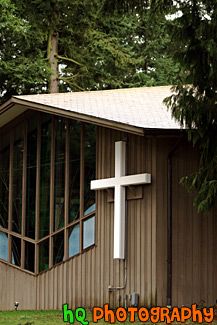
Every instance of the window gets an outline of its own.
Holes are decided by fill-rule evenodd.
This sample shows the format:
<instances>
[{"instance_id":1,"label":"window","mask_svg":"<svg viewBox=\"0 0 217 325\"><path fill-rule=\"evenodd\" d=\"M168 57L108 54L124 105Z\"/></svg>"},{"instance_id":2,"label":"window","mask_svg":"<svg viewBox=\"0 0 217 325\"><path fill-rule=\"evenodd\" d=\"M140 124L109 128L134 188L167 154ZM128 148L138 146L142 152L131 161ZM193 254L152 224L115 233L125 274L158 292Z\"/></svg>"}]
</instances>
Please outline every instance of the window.
<instances>
[{"instance_id":1,"label":"window","mask_svg":"<svg viewBox=\"0 0 217 325\"><path fill-rule=\"evenodd\" d=\"M23 171L23 162L24 140L24 123L22 122L14 128L13 137L13 158L12 163L13 161L12 184L12 229L13 231L21 234L22 218L22 193L23 187L22 189Z\"/></svg>"},{"instance_id":2,"label":"window","mask_svg":"<svg viewBox=\"0 0 217 325\"><path fill-rule=\"evenodd\" d=\"M43 271L49 268L49 239L46 239L40 243L39 246L39 272Z\"/></svg>"},{"instance_id":3,"label":"window","mask_svg":"<svg viewBox=\"0 0 217 325\"><path fill-rule=\"evenodd\" d=\"M64 226L64 215L65 215L64 211L65 205L64 207L65 197L65 164L66 142L66 119L59 117L55 117L54 125L55 129L54 128L55 136L54 134L55 141L54 139L55 144L54 151L55 152L54 157L54 215L53 230L56 231Z\"/></svg>"},{"instance_id":4,"label":"window","mask_svg":"<svg viewBox=\"0 0 217 325\"><path fill-rule=\"evenodd\" d=\"M0 172L0 227L7 228L8 228L8 222L9 194L9 178L10 148L10 133L7 133L1 137L1 141L0 143L1 147L0 156L0 167L1 165Z\"/></svg>"},{"instance_id":5,"label":"window","mask_svg":"<svg viewBox=\"0 0 217 325\"><path fill-rule=\"evenodd\" d=\"M83 249L84 249L94 244L95 232L95 216L93 216L89 218L84 220L83 223Z\"/></svg>"},{"instance_id":6,"label":"window","mask_svg":"<svg viewBox=\"0 0 217 325\"><path fill-rule=\"evenodd\" d=\"M30 271L33 272L34 272L35 254L35 245L33 243L26 241L24 242L25 248L25 269Z\"/></svg>"},{"instance_id":7,"label":"window","mask_svg":"<svg viewBox=\"0 0 217 325\"><path fill-rule=\"evenodd\" d=\"M27 124L27 161L26 184L26 204L25 227L25 233L26 237L31 237L29 238L35 239L35 218L36 196L36 189L37 155L37 118L31 118L33 119L28 119Z\"/></svg>"},{"instance_id":8,"label":"window","mask_svg":"<svg viewBox=\"0 0 217 325\"><path fill-rule=\"evenodd\" d=\"M95 192L90 190L90 180L95 179L96 157L96 129L94 125L89 124L78 121L43 113L36 113L28 111L4 131L0 130L0 251L0 259L34 273L41 272L78 254L95 244L95 217L96 211Z\"/></svg>"},{"instance_id":9,"label":"window","mask_svg":"<svg viewBox=\"0 0 217 325\"><path fill-rule=\"evenodd\" d=\"M21 239L17 237L13 236L11 236L11 242L12 258L12 264L14 264L18 266L21 266Z\"/></svg>"},{"instance_id":10,"label":"window","mask_svg":"<svg viewBox=\"0 0 217 325\"><path fill-rule=\"evenodd\" d=\"M8 257L8 235L5 233L0 231L0 258L6 261L7 261Z\"/></svg>"},{"instance_id":11,"label":"window","mask_svg":"<svg viewBox=\"0 0 217 325\"><path fill-rule=\"evenodd\" d=\"M39 212L39 238L49 235L50 227L50 194L51 172L51 133L52 125L51 116L46 114L41 114L40 125L40 194L39 207L40 205Z\"/></svg>"},{"instance_id":12,"label":"window","mask_svg":"<svg viewBox=\"0 0 217 325\"><path fill-rule=\"evenodd\" d=\"M79 223L74 226L70 227L68 232L69 234L69 257L71 257L79 253L80 249L79 250L80 242L80 225Z\"/></svg>"}]
</instances>

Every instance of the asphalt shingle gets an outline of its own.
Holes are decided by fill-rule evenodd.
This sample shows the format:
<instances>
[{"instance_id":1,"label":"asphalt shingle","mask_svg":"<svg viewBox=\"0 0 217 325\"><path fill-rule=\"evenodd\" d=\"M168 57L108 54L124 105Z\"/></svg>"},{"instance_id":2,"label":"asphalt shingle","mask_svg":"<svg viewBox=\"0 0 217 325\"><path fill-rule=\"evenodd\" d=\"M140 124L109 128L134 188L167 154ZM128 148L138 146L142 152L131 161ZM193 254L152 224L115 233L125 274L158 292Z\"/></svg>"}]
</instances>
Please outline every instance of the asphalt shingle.
<instances>
[{"instance_id":1,"label":"asphalt shingle","mask_svg":"<svg viewBox=\"0 0 217 325\"><path fill-rule=\"evenodd\" d=\"M28 95L22 96L13 96L16 98L31 102L81 114L83 114L98 118L125 124L141 128L160 129L180 129L179 124L171 117L171 113L167 108L163 102L163 99L171 95L170 86L162 86L158 87L151 87L133 88L109 90L78 92L51 94Z\"/></svg>"}]
</instances>

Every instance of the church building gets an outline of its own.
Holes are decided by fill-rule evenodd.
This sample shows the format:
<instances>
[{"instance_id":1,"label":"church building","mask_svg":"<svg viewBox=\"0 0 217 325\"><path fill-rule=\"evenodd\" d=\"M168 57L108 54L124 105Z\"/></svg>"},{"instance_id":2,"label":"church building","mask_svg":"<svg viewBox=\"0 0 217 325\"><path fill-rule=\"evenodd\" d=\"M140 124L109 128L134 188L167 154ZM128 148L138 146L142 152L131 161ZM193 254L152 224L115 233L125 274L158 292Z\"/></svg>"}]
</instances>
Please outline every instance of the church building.
<instances>
[{"instance_id":1,"label":"church building","mask_svg":"<svg viewBox=\"0 0 217 325\"><path fill-rule=\"evenodd\" d=\"M108 303L111 309L134 304L145 307L158 306L189 306L194 303L207 305L214 305L217 298L217 223L216 209L208 214L198 214L193 205L193 199L179 182L181 178L197 170L199 161L199 149L188 142L186 133L172 117L170 112L163 103L163 99L171 95L170 86L97 91L15 96L0 107L0 310L14 310L14 303L19 301L19 309L61 309L65 302L73 309L77 307L90 308Z\"/></svg>"}]
</instances>

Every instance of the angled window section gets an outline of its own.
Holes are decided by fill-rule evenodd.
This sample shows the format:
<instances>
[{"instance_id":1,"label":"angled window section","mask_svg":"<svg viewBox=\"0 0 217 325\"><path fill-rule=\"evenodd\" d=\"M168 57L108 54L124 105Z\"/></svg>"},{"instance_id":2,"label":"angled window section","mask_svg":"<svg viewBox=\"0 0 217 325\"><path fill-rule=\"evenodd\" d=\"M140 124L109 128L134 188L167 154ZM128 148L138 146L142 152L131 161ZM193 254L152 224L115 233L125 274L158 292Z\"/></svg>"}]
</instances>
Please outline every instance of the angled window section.
<instances>
[{"instance_id":1,"label":"angled window section","mask_svg":"<svg viewBox=\"0 0 217 325\"><path fill-rule=\"evenodd\" d=\"M64 226L64 222L65 210L64 212L65 204L64 206L65 198L65 162L66 140L66 122L64 118L59 117L55 117L54 125L55 135L55 161L54 168L55 172L54 195L54 223L53 221L54 229L52 230L56 231Z\"/></svg>"},{"instance_id":2,"label":"angled window section","mask_svg":"<svg viewBox=\"0 0 217 325\"><path fill-rule=\"evenodd\" d=\"M9 196L9 175L10 153L10 134L9 132L7 133L1 137L0 142L1 146L0 157L0 167L1 165L0 172L0 228L2 227L7 229L8 227L8 218Z\"/></svg>"},{"instance_id":3,"label":"angled window section","mask_svg":"<svg viewBox=\"0 0 217 325\"><path fill-rule=\"evenodd\" d=\"M46 114L41 114L41 136L40 159L40 203L39 226L39 237L41 238L49 235L50 217L50 190L51 168L51 137L52 125L51 116Z\"/></svg>"},{"instance_id":4,"label":"angled window section","mask_svg":"<svg viewBox=\"0 0 217 325\"><path fill-rule=\"evenodd\" d=\"M27 111L4 130L1 130L0 139L0 260L17 266L29 272L36 273L44 271L61 262L79 254L95 244L95 217L96 213L95 192L90 190L90 180L95 179L96 159L96 127L86 123L44 113Z\"/></svg>"},{"instance_id":5,"label":"angled window section","mask_svg":"<svg viewBox=\"0 0 217 325\"><path fill-rule=\"evenodd\" d=\"M22 183L23 177L23 161L24 139L24 123L21 123L14 128L13 155L13 172L12 199L12 231L17 232L17 233L21 234L22 218L22 195L23 181Z\"/></svg>"}]
</instances>

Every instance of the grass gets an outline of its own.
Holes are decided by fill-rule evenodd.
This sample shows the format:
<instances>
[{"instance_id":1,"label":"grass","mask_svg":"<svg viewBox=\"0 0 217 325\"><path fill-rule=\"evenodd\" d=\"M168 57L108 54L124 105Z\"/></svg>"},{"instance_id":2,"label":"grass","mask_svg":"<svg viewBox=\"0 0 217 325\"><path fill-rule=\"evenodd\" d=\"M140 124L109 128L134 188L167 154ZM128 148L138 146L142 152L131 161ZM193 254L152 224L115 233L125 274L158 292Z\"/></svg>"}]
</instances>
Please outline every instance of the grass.
<instances>
[{"instance_id":1,"label":"grass","mask_svg":"<svg viewBox=\"0 0 217 325\"><path fill-rule=\"evenodd\" d=\"M42 325L51 324L69 324L63 322L63 316L62 311L57 310L57 311L50 310L48 311L6 311L0 312L0 324L7 325L13 324L14 325L35 325L44 324ZM86 316L86 320L90 321L89 322L89 325L93 325L92 318L92 311L88 310ZM135 323L138 324L147 324L145 325L153 324L149 322L143 323L136 319ZM111 324L109 323L105 323L103 319L96 323L100 325L105 324ZM123 323L116 322L115 324L133 324L128 321L127 321ZM190 321L186 321L186 325L195 324ZM215 322L209 323L210 324L217 325L217 321L213 321ZM80 323L76 321L73 323L76 325L80 325ZM180 325L183 323L179 323ZM159 324L161 323L156 323Z\"/></svg>"},{"instance_id":2,"label":"grass","mask_svg":"<svg viewBox=\"0 0 217 325\"><path fill-rule=\"evenodd\" d=\"M62 311L52 311L48 310L50 311L6 311L0 312L0 324L11 325L9 324L18 325L23 325L54 324L52 325L59 324L64 324L63 320Z\"/></svg>"}]
</instances>

